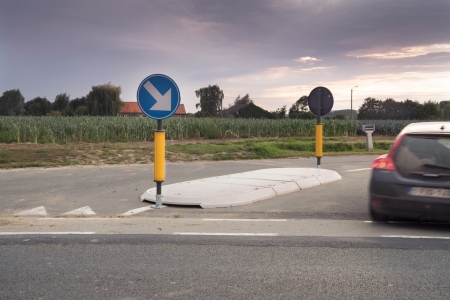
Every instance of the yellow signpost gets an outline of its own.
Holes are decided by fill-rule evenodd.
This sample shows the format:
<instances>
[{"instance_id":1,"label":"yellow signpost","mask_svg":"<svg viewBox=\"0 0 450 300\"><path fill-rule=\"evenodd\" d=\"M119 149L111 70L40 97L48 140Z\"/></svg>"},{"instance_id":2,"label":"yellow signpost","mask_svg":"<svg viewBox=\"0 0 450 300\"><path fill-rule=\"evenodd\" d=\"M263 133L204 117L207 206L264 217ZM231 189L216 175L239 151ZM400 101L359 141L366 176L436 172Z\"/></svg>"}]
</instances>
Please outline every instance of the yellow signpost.
<instances>
[{"instance_id":1,"label":"yellow signpost","mask_svg":"<svg viewBox=\"0 0 450 300\"><path fill-rule=\"evenodd\" d=\"M315 138L316 142L315 149L315 155L317 159L317 168L321 168L321 159L323 155L323 126L321 123L321 116L328 114L331 110L333 106L334 102L333 96L327 88L323 87L315 87L310 93L308 100L308 105L310 109L317 117L317 123L315 127Z\"/></svg>"}]
</instances>

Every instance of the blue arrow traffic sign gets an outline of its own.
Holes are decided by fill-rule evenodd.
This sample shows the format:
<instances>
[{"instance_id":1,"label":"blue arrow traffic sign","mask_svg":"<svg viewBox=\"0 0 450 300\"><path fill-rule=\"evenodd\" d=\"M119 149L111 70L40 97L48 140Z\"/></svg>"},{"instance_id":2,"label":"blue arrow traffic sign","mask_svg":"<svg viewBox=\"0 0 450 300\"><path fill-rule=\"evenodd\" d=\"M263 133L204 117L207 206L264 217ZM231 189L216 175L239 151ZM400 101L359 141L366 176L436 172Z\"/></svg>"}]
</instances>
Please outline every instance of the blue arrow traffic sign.
<instances>
[{"instance_id":1,"label":"blue arrow traffic sign","mask_svg":"<svg viewBox=\"0 0 450 300\"><path fill-rule=\"evenodd\" d=\"M175 113L179 106L180 102L180 93L177 85L170 77L160 74L154 74L145 78L138 87L137 94L137 101L143 113L152 119L161 120L168 118Z\"/></svg>"}]
</instances>

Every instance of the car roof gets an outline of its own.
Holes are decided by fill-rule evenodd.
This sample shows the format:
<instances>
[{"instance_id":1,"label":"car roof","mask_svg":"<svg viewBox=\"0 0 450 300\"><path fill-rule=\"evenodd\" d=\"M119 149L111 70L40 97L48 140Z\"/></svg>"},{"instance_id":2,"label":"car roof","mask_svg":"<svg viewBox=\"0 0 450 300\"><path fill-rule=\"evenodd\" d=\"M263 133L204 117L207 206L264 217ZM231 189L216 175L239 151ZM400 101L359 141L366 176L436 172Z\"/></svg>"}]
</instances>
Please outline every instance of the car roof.
<instances>
[{"instance_id":1,"label":"car roof","mask_svg":"<svg viewBox=\"0 0 450 300\"><path fill-rule=\"evenodd\" d=\"M416 123L412 123L408 125L400 132L399 136L405 134L450 134L450 122L420 122Z\"/></svg>"}]
</instances>

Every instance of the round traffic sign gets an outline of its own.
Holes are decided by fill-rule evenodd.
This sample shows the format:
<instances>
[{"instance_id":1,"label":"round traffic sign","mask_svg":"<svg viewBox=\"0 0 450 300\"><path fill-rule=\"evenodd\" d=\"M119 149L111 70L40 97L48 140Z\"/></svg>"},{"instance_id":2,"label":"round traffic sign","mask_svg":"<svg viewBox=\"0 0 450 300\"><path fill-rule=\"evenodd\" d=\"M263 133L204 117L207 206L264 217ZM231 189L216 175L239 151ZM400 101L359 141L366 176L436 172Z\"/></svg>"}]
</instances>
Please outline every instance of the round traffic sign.
<instances>
[{"instance_id":1,"label":"round traffic sign","mask_svg":"<svg viewBox=\"0 0 450 300\"><path fill-rule=\"evenodd\" d=\"M168 118L175 113L179 106L180 102L180 93L177 85L170 77L160 74L154 74L145 78L138 87L137 94L137 101L143 113L152 119L161 120Z\"/></svg>"},{"instance_id":2,"label":"round traffic sign","mask_svg":"<svg viewBox=\"0 0 450 300\"><path fill-rule=\"evenodd\" d=\"M310 93L308 99L308 104L309 108L315 115L320 116L326 115L330 112L332 108L334 103L334 99L332 94L327 88L323 87L315 87Z\"/></svg>"}]
</instances>

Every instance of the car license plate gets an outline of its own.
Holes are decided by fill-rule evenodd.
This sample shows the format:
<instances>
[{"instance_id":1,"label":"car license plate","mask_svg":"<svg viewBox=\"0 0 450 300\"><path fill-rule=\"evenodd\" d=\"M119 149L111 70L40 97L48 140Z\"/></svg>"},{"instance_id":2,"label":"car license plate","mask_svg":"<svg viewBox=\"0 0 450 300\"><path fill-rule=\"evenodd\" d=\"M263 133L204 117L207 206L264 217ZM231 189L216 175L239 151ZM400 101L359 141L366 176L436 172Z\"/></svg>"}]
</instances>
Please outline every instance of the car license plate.
<instances>
[{"instance_id":1,"label":"car license plate","mask_svg":"<svg viewBox=\"0 0 450 300\"><path fill-rule=\"evenodd\" d=\"M417 187L413 187L409 189L409 195L418 196L430 197L445 198L450 198L450 189L443 189L427 188Z\"/></svg>"}]
</instances>

